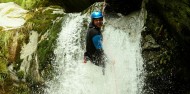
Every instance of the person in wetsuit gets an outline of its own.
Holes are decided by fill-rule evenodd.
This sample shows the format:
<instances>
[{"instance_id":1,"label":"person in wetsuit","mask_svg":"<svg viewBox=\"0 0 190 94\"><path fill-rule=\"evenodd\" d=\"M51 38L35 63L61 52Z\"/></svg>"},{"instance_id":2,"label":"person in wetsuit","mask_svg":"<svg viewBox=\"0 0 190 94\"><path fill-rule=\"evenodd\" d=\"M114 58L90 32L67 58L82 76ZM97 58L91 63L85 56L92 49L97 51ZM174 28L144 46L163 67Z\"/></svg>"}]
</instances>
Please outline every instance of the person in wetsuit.
<instances>
[{"instance_id":1,"label":"person in wetsuit","mask_svg":"<svg viewBox=\"0 0 190 94\"><path fill-rule=\"evenodd\" d=\"M84 54L85 63L87 59L88 60L89 60L94 64L98 66L100 66L105 67L104 56L104 54L102 46L102 42L103 38L101 30L101 28L103 25L103 16L102 12L98 11L96 11L92 13L91 16L91 24L90 22L86 37L86 52Z\"/></svg>"}]
</instances>

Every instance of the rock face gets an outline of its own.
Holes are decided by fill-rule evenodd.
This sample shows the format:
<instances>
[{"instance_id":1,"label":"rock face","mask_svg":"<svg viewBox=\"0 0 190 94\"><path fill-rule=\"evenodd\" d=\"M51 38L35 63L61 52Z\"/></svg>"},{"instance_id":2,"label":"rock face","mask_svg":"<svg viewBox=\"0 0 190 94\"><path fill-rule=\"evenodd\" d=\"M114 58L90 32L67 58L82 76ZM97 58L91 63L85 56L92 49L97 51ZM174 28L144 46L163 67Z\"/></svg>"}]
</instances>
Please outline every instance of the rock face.
<instances>
[{"instance_id":1,"label":"rock face","mask_svg":"<svg viewBox=\"0 0 190 94\"><path fill-rule=\"evenodd\" d=\"M106 8L107 13L108 12L112 12L121 13L125 15L129 14L130 13L141 9L142 0L106 0L107 5Z\"/></svg>"},{"instance_id":2,"label":"rock face","mask_svg":"<svg viewBox=\"0 0 190 94\"><path fill-rule=\"evenodd\" d=\"M53 4L61 6L67 11L65 12L70 12L68 13L73 12L80 12L84 10L94 3L94 2L98 0L53 0L55 1L49 0L50 4Z\"/></svg>"},{"instance_id":3,"label":"rock face","mask_svg":"<svg viewBox=\"0 0 190 94\"><path fill-rule=\"evenodd\" d=\"M0 94L13 94L13 92L17 94L23 94L23 93L27 94L32 93L36 94L38 87L43 84L45 79L51 79L50 71L52 70L51 62L53 58L53 50L55 46L58 33L61 31L61 25L63 18L65 14L63 8L58 6L40 7L33 10L25 10L15 3L11 2L7 3L0 3L0 14L1 18L3 17L4 19L0 19L1 24L0 25L0 82ZM4 23L4 21L9 21L9 23ZM1 7L6 5L8 7ZM20 21L22 23L16 23Z\"/></svg>"},{"instance_id":4,"label":"rock face","mask_svg":"<svg viewBox=\"0 0 190 94\"><path fill-rule=\"evenodd\" d=\"M190 54L190 27L189 29L190 23L190 1L188 0L147 0L146 7L148 14L146 22L146 29L142 34L142 51L143 57L145 61L145 69L147 73L145 81L146 84L145 89L145 94L153 94L151 93L158 94L189 94L190 92L190 76L188 72L189 70L190 72L190 67L188 63L190 60L189 56Z\"/></svg>"},{"instance_id":5,"label":"rock face","mask_svg":"<svg viewBox=\"0 0 190 94\"><path fill-rule=\"evenodd\" d=\"M97 2L104 1L102 0L1 0L0 3L13 2L14 2L21 6L25 9L32 9L40 7L46 7L52 5L57 5L62 7L66 10L65 11L70 13L71 12L80 12L84 10L94 3Z\"/></svg>"},{"instance_id":6,"label":"rock face","mask_svg":"<svg viewBox=\"0 0 190 94\"><path fill-rule=\"evenodd\" d=\"M54 1L50 0L1 0L0 2L14 2L26 9L33 9L41 6L58 5L64 8L66 12L81 12L87 8L91 5L96 2L102 2L106 1L107 5L106 10L110 12L115 12L125 14L125 15L137 10L139 10L141 7L142 0L52 0Z\"/></svg>"}]
</instances>

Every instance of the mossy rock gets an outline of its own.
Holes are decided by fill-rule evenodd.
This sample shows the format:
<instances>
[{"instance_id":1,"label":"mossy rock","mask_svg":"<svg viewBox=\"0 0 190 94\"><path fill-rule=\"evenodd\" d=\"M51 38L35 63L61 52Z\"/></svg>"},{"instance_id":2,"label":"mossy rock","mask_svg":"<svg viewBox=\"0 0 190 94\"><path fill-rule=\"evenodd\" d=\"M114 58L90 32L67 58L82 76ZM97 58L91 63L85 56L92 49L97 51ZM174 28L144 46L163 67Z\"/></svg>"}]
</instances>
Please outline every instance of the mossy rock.
<instances>
[{"instance_id":1,"label":"mossy rock","mask_svg":"<svg viewBox=\"0 0 190 94\"><path fill-rule=\"evenodd\" d=\"M0 26L0 31L4 30L2 29L4 28Z\"/></svg>"},{"instance_id":2,"label":"mossy rock","mask_svg":"<svg viewBox=\"0 0 190 94\"><path fill-rule=\"evenodd\" d=\"M6 31L0 31L0 36L3 36L1 37L0 38L0 52L1 50L0 56L7 59L8 62L11 63L19 61L19 57L21 48L28 39L28 32L21 28L17 28L19 29L14 29Z\"/></svg>"},{"instance_id":3,"label":"mossy rock","mask_svg":"<svg viewBox=\"0 0 190 94\"><path fill-rule=\"evenodd\" d=\"M22 7L22 8L27 9L31 9L36 8L42 6L46 6L48 4L48 0L1 0L0 3L14 2Z\"/></svg>"},{"instance_id":4,"label":"mossy rock","mask_svg":"<svg viewBox=\"0 0 190 94\"><path fill-rule=\"evenodd\" d=\"M0 81L3 81L6 77L8 73L7 62L5 59L1 58L0 59Z\"/></svg>"},{"instance_id":5,"label":"mossy rock","mask_svg":"<svg viewBox=\"0 0 190 94\"><path fill-rule=\"evenodd\" d=\"M7 58L8 56L8 45L9 43L8 42L10 38L10 32L6 32L2 30L1 32L0 30L0 36L3 36L1 37L0 38L0 56L4 58Z\"/></svg>"},{"instance_id":6,"label":"mossy rock","mask_svg":"<svg viewBox=\"0 0 190 94\"><path fill-rule=\"evenodd\" d=\"M20 83L19 86L14 88L13 91L14 92L16 92L16 94L29 94L30 90L28 87L29 86L25 83Z\"/></svg>"},{"instance_id":7,"label":"mossy rock","mask_svg":"<svg viewBox=\"0 0 190 94\"><path fill-rule=\"evenodd\" d=\"M6 79L4 85L5 89L4 87L5 93L6 94L30 94L30 88L29 88L27 83L23 82L18 83L13 81L10 79Z\"/></svg>"},{"instance_id":8,"label":"mossy rock","mask_svg":"<svg viewBox=\"0 0 190 94\"><path fill-rule=\"evenodd\" d=\"M58 17L62 17L65 15L63 14L53 14L54 10L55 12L57 8L58 9L64 11L61 7L57 6L52 6L48 7L41 7L36 10L32 11L31 10L28 14L29 19L28 20L25 24L24 26L30 29L29 31L31 30L38 31L39 34L42 34L46 32L48 28L49 29L53 24L53 20L54 20Z\"/></svg>"},{"instance_id":9,"label":"mossy rock","mask_svg":"<svg viewBox=\"0 0 190 94\"><path fill-rule=\"evenodd\" d=\"M61 26L62 20L61 18L59 21L52 25L51 29L50 27L48 34L49 33L47 37L48 37L48 39L44 39L44 40L40 42L37 49L38 57L40 59L39 63L40 61L40 70L45 69L43 68L47 68L48 64L52 63L51 62L54 58L55 57L53 52L55 47L56 47L56 40L58 36L58 34L61 30Z\"/></svg>"},{"instance_id":10,"label":"mossy rock","mask_svg":"<svg viewBox=\"0 0 190 94\"><path fill-rule=\"evenodd\" d=\"M29 41L30 32L33 30L38 32L39 36L38 35L39 38L37 50L38 61L39 61L40 72L44 70L45 70L45 76L43 77L48 77L52 76L50 71L54 69L52 67L50 64L51 60L49 59L54 55L53 51L55 47L56 41L58 34L61 30L62 21L65 14L63 12L61 13L55 13L55 11L64 11L61 7L57 6L53 6L49 7L41 7L37 9L29 11L26 15L26 20L27 20L23 26L19 28L5 31L0 26L0 36L4 36L0 38L0 80L4 81L6 83L3 85L7 88L5 90L7 94L29 94L29 93L31 89L29 85L28 87L28 82L24 83L20 82L16 82L18 81L22 81L23 77L25 76L23 71L18 71L22 62L22 61L19 56L20 56L20 51L23 46L24 45L28 43ZM17 76L19 80L17 80L15 83L13 78L12 80L9 76L7 65L11 65L8 63L13 63L13 70L16 71L16 76ZM18 45L15 59L10 60L12 46L15 42L16 41ZM16 39L15 37L16 33L18 35Z\"/></svg>"},{"instance_id":11,"label":"mossy rock","mask_svg":"<svg viewBox=\"0 0 190 94\"><path fill-rule=\"evenodd\" d=\"M24 77L24 71L19 71L18 70L17 75L19 79L23 79Z\"/></svg>"},{"instance_id":12,"label":"mossy rock","mask_svg":"<svg viewBox=\"0 0 190 94\"><path fill-rule=\"evenodd\" d=\"M53 69L48 66L52 60L50 59L55 56L54 55L53 51L55 47L57 36L58 38L58 34L61 30L62 21L63 21L65 15L64 11L65 10L58 6L52 6L48 7L41 7L35 10L33 10L28 13L29 17L29 18L25 24L24 25L25 29L26 27L28 32L35 31L39 34L39 38L37 49L37 56L38 56L40 72L47 69L47 68ZM48 72L50 71L46 71L44 72ZM45 79L48 79L45 77L44 75Z\"/></svg>"}]
</instances>

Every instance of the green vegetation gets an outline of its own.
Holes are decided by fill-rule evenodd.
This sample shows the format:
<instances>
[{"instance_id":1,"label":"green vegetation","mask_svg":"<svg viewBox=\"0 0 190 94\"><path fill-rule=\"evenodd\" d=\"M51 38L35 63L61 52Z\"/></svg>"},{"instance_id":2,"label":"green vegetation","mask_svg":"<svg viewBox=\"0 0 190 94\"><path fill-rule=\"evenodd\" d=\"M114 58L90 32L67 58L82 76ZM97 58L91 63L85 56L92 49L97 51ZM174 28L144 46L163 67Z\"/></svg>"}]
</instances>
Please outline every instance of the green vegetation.
<instances>
[{"instance_id":1,"label":"green vegetation","mask_svg":"<svg viewBox=\"0 0 190 94\"><path fill-rule=\"evenodd\" d=\"M13 2L14 2L22 7L22 8L27 9L33 9L41 6L45 6L48 2L48 0L1 0L0 3Z\"/></svg>"},{"instance_id":2,"label":"green vegetation","mask_svg":"<svg viewBox=\"0 0 190 94\"><path fill-rule=\"evenodd\" d=\"M2 26L1 28L0 26L0 36L4 36L0 38L0 83L3 81L4 84L0 84L0 89L0 93L2 93L1 91L5 91L8 94L29 94L32 85L37 83L33 83L33 81L30 82L29 83L27 79L30 74L29 75L25 75L24 71L18 71L20 70L20 66L23 61L20 57L20 52L23 46L24 45L28 44L29 40L30 33L36 30L39 35L38 38L38 44L37 51L33 54L32 55L33 60L32 62L36 62L34 58L37 53L40 72L44 71L44 73L42 77L45 79L47 79L51 78L53 74L51 74L53 68L51 65L51 59L54 55L53 51L55 47L56 41L58 34L61 30L61 26L64 15L64 13L59 13L55 14L52 12L57 11L63 11L62 7L56 6L51 6L49 7L41 7L37 9L31 10L26 14L26 18L25 19L27 20L23 27L18 28L4 31ZM15 72L14 74L10 74L8 71L8 67L9 65L13 65L13 69ZM1 90L1 86L5 87L7 88ZM16 3L21 3L21 1L17 0ZM13 10L10 10L6 12L9 13ZM22 81L26 80L26 82ZM7 1L5 0L2 2Z\"/></svg>"},{"instance_id":3,"label":"green vegetation","mask_svg":"<svg viewBox=\"0 0 190 94\"><path fill-rule=\"evenodd\" d=\"M34 16L30 19L29 19L25 25L27 28L28 26L30 30L33 30L38 32L39 35L40 33L39 39L39 43L37 48L37 52L40 66L40 71L42 71L44 69L48 68L48 64L50 64L51 60L51 59L53 56L54 55L53 50L55 48L56 40L57 37L59 32L61 31L61 25L63 18L64 14L53 14L54 9L61 9L61 7L57 6L51 6L53 7L44 8L40 8L32 14L30 14Z\"/></svg>"},{"instance_id":4,"label":"green vegetation","mask_svg":"<svg viewBox=\"0 0 190 94\"><path fill-rule=\"evenodd\" d=\"M2 58L0 58L0 82L5 80L6 77L8 73L7 64L6 60L5 60Z\"/></svg>"}]
</instances>

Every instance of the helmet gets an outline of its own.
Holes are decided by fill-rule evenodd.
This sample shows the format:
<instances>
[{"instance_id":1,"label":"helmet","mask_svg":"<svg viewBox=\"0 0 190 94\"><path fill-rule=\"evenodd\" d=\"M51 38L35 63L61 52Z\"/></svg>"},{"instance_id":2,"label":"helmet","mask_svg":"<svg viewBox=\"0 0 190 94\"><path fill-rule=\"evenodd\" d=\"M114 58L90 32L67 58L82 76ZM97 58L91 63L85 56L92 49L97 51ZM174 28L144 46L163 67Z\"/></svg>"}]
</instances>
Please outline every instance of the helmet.
<instances>
[{"instance_id":1,"label":"helmet","mask_svg":"<svg viewBox=\"0 0 190 94\"><path fill-rule=\"evenodd\" d=\"M98 11L94 11L96 12L92 12L91 17L92 19L97 18L102 18L103 16L102 12Z\"/></svg>"}]
</instances>

